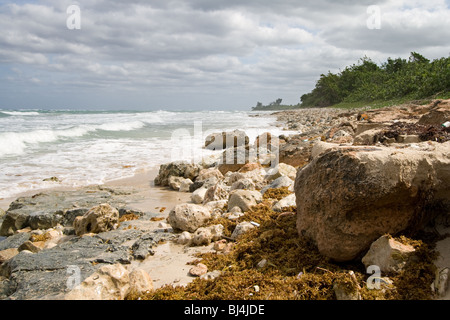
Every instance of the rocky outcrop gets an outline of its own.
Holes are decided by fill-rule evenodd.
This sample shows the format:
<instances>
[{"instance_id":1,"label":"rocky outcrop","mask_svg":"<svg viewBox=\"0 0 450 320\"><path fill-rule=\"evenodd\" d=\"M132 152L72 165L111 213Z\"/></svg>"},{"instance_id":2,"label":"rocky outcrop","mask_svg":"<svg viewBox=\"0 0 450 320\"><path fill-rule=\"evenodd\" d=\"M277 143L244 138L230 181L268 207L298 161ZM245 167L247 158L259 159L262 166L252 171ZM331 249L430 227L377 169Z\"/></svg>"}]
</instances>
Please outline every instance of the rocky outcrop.
<instances>
[{"instance_id":1,"label":"rocky outcrop","mask_svg":"<svg viewBox=\"0 0 450 320\"><path fill-rule=\"evenodd\" d=\"M88 233L98 233L116 229L118 226L119 214L118 210L112 207L108 204L101 204L101 205L91 208L87 213L82 216L77 217L74 221L74 225L75 233L79 236Z\"/></svg>"},{"instance_id":2,"label":"rocky outcrop","mask_svg":"<svg viewBox=\"0 0 450 320\"><path fill-rule=\"evenodd\" d=\"M171 176L180 177L194 181L197 176L202 168L200 165L184 161L177 161L161 165L158 174L154 180L155 185L160 186L169 186L169 180Z\"/></svg>"},{"instance_id":3,"label":"rocky outcrop","mask_svg":"<svg viewBox=\"0 0 450 320\"><path fill-rule=\"evenodd\" d=\"M244 146L249 144L249 138L244 131L238 130L233 130L235 131L228 132L214 133L206 137L205 142L205 148L213 150L220 150L232 147Z\"/></svg>"},{"instance_id":4,"label":"rocky outcrop","mask_svg":"<svg viewBox=\"0 0 450 320\"><path fill-rule=\"evenodd\" d=\"M420 228L436 214L431 208L441 208L450 206L450 143L429 143L421 143L418 148L409 148L399 149L392 147L344 147L322 153L303 169L298 172L295 183L295 189L297 209L297 226L299 234L313 240L322 254L338 261L345 261L354 259L368 249L371 243L383 234L395 234L401 231Z\"/></svg>"}]
</instances>

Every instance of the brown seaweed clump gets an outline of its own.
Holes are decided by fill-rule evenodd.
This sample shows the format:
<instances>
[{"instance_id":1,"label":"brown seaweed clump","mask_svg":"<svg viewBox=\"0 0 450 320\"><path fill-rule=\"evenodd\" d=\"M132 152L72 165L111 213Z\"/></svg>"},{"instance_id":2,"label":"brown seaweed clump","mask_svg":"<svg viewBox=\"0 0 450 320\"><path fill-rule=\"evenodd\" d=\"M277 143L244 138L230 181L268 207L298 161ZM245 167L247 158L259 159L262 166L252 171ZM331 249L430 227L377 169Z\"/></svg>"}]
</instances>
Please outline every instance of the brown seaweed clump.
<instances>
[{"instance_id":1,"label":"brown seaweed clump","mask_svg":"<svg viewBox=\"0 0 450 320\"><path fill-rule=\"evenodd\" d=\"M356 292L363 300L386 299L429 299L431 295L430 285L434 275L434 255L432 250L421 241L411 240L404 237L400 239L413 245L418 253L417 258L410 262L400 274L390 275L394 286L380 290L371 290L367 288L366 281L370 275L365 272L364 267L360 261L343 264L334 263L320 254L314 244L299 236L296 227L295 208L291 212L277 213L271 210L269 205L263 202L245 214L239 221L254 221L260 223L259 227L252 229L241 237L230 253L210 252L198 256L202 263L208 266L208 270L221 270L221 275L213 280L209 280L197 278L184 287L168 285L146 294L127 298L132 299L153 300L320 300L336 300L335 288L337 284L347 292ZM226 229L231 230L237 221L228 223ZM354 273L351 277L350 269Z\"/></svg>"}]
</instances>

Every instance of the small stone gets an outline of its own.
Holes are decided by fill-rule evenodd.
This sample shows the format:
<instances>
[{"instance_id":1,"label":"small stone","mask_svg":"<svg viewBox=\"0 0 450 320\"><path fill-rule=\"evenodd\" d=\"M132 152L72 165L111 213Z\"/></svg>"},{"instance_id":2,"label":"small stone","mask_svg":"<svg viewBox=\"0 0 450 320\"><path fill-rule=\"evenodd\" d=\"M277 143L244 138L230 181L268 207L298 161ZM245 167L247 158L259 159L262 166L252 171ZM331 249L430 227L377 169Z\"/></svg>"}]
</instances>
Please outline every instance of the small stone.
<instances>
[{"instance_id":1,"label":"small stone","mask_svg":"<svg viewBox=\"0 0 450 320\"><path fill-rule=\"evenodd\" d=\"M208 272L205 274L200 276L200 279L207 280L213 280L219 277L222 273L220 270L213 270L215 271Z\"/></svg>"},{"instance_id":2,"label":"small stone","mask_svg":"<svg viewBox=\"0 0 450 320\"><path fill-rule=\"evenodd\" d=\"M0 251L0 264L1 264L10 259L19 253L19 250L16 248L10 248L8 249L7 249Z\"/></svg>"},{"instance_id":3,"label":"small stone","mask_svg":"<svg viewBox=\"0 0 450 320\"><path fill-rule=\"evenodd\" d=\"M18 248L19 252L25 250L32 251L30 252L36 253L42 250L43 246L44 246L45 242L41 241L36 242L26 241Z\"/></svg>"},{"instance_id":4,"label":"small stone","mask_svg":"<svg viewBox=\"0 0 450 320\"><path fill-rule=\"evenodd\" d=\"M145 271L141 269L135 269L129 274L130 288L130 292L135 293L133 294L141 295L149 292L153 290L153 282L148 273Z\"/></svg>"},{"instance_id":5,"label":"small stone","mask_svg":"<svg viewBox=\"0 0 450 320\"><path fill-rule=\"evenodd\" d=\"M216 241L214 244L213 249L217 251L223 251L227 245L227 240L223 239L222 240Z\"/></svg>"},{"instance_id":6,"label":"small stone","mask_svg":"<svg viewBox=\"0 0 450 320\"><path fill-rule=\"evenodd\" d=\"M266 259L262 259L259 263L258 261L257 268L261 269L267 266L268 262L268 260Z\"/></svg>"},{"instance_id":7,"label":"small stone","mask_svg":"<svg viewBox=\"0 0 450 320\"><path fill-rule=\"evenodd\" d=\"M192 276L199 277L207 273L208 270L206 265L202 264L203 263L198 263L197 265L193 267L189 270L189 274Z\"/></svg>"},{"instance_id":8,"label":"small stone","mask_svg":"<svg viewBox=\"0 0 450 320\"><path fill-rule=\"evenodd\" d=\"M251 229L255 228L255 226L249 222L242 222L237 225L231 236L232 239L237 239L242 235Z\"/></svg>"}]
</instances>

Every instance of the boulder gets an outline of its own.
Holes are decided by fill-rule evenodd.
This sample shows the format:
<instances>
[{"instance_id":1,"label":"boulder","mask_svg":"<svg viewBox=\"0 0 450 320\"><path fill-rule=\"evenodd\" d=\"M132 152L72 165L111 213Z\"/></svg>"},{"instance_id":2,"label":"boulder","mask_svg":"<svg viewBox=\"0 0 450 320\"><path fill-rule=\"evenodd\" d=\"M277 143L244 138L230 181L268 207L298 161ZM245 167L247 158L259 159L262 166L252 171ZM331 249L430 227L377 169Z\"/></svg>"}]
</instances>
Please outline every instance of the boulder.
<instances>
[{"instance_id":1,"label":"boulder","mask_svg":"<svg viewBox=\"0 0 450 320\"><path fill-rule=\"evenodd\" d=\"M15 256L19 253L19 250L16 248L8 248L10 249L1 250L0 253L0 264L1 264Z\"/></svg>"},{"instance_id":2,"label":"boulder","mask_svg":"<svg viewBox=\"0 0 450 320\"><path fill-rule=\"evenodd\" d=\"M217 181L223 179L223 176L221 172L216 168L206 168L208 169L204 169L200 170L199 174L196 179L196 181L204 181L213 177L217 179Z\"/></svg>"},{"instance_id":3,"label":"boulder","mask_svg":"<svg viewBox=\"0 0 450 320\"><path fill-rule=\"evenodd\" d=\"M366 269L371 265L375 265L379 267L382 272L399 272L414 254L415 250L412 246L403 244L395 240L388 235L384 235L372 243L368 252L362 259L363 264L365 265Z\"/></svg>"},{"instance_id":4,"label":"boulder","mask_svg":"<svg viewBox=\"0 0 450 320\"><path fill-rule=\"evenodd\" d=\"M112 207L108 204L102 204L92 208L85 214L81 216L75 218L73 226L75 230L76 235L79 236L88 233L98 233L116 229L119 223L119 214L118 210Z\"/></svg>"},{"instance_id":5,"label":"boulder","mask_svg":"<svg viewBox=\"0 0 450 320\"><path fill-rule=\"evenodd\" d=\"M201 227L196 230L193 235L192 240L192 244L198 246L204 245L208 245L212 242L220 240L222 238L224 229L223 225L219 224L207 227Z\"/></svg>"},{"instance_id":6,"label":"boulder","mask_svg":"<svg viewBox=\"0 0 450 320\"><path fill-rule=\"evenodd\" d=\"M136 269L129 273L129 281L130 286L129 293L140 295L153 291L153 281L147 272L141 269Z\"/></svg>"},{"instance_id":7,"label":"boulder","mask_svg":"<svg viewBox=\"0 0 450 320\"><path fill-rule=\"evenodd\" d=\"M235 130L231 132L214 133L207 136L205 140L205 148L213 150L220 150L232 147L237 147L247 145L249 144L249 138L244 131L239 130Z\"/></svg>"},{"instance_id":8,"label":"boulder","mask_svg":"<svg viewBox=\"0 0 450 320\"><path fill-rule=\"evenodd\" d=\"M237 206L244 212L248 211L254 206L261 202L263 200L260 192L247 190L237 189L239 190L233 190L230 194L228 204L228 209L230 210Z\"/></svg>"},{"instance_id":9,"label":"boulder","mask_svg":"<svg viewBox=\"0 0 450 320\"><path fill-rule=\"evenodd\" d=\"M261 193L264 194L267 190L272 189L276 189L284 187L288 187L288 190L293 191L294 185L294 180L293 180L286 176L282 176L274 180L268 185L261 190Z\"/></svg>"},{"instance_id":10,"label":"boulder","mask_svg":"<svg viewBox=\"0 0 450 320\"><path fill-rule=\"evenodd\" d=\"M102 267L96 272L86 279L78 286L68 293L65 297L66 300L122 300L126 297L130 290L130 279L129 272L120 264L116 264L114 265L107 265Z\"/></svg>"},{"instance_id":11,"label":"boulder","mask_svg":"<svg viewBox=\"0 0 450 320\"><path fill-rule=\"evenodd\" d=\"M190 192L190 188L193 183L194 182L190 179L183 179L180 184L179 192Z\"/></svg>"},{"instance_id":12,"label":"boulder","mask_svg":"<svg viewBox=\"0 0 450 320\"><path fill-rule=\"evenodd\" d=\"M294 192L293 194L289 195L286 197L280 200L276 203L274 205L272 208L273 211L278 212L282 212L283 210L292 206L296 206L296 197Z\"/></svg>"},{"instance_id":13,"label":"boulder","mask_svg":"<svg viewBox=\"0 0 450 320\"><path fill-rule=\"evenodd\" d=\"M256 162L256 153L247 146L239 146L241 147L230 148L226 149L222 154L218 167L218 170L224 175L230 171L235 172L239 170L243 167L248 163L252 162Z\"/></svg>"},{"instance_id":14,"label":"boulder","mask_svg":"<svg viewBox=\"0 0 450 320\"><path fill-rule=\"evenodd\" d=\"M202 167L199 165L188 162L182 161L173 162L161 165L157 176L154 180L155 185L160 186L169 186L169 179L171 176L187 178L191 179L193 182L198 175Z\"/></svg>"},{"instance_id":15,"label":"boulder","mask_svg":"<svg viewBox=\"0 0 450 320\"><path fill-rule=\"evenodd\" d=\"M168 180L168 186L172 189L176 191L179 191L181 184L185 179L183 177L175 176L170 176Z\"/></svg>"},{"instance_id":16,"label":"boulder","mask_svg":"<svg viewBox=\"0 0 450 320\"><path fill-rule=\"evenodd\" d=\"M255 184L252 180L248 178L243 178L245 179L241 179L233 183L230 189L230 191L238 189L253 190L257 189Z\"/></svg>"},{"instance_id":17,"label":"boulder","mask_svg":"<svg viewBox=\"0 0 450 320\"><path fill-rule=\"evenodd\" d=\"M430 111L425 114L419 119L418 124L427 125L433 125L440 126L445 122L450 120L450 100L440 101L438 100L433 103L435 105L430 110Z\"/></svg>"},{"instance_id":18,"label":"boulder","mask_svg":"<svg viewBox=\"0 0 450 320\"><path fill-rule=\"evenodd\" d=\"M204 204L209 202L212 201L216 201L221 200L228 199L228 193L229 187L226 186L219 182L215 185L208 188L205 195L203 202Z\"/></svg>"},{"instance_id":19,"label":"boulder","mask_svg":"<svg viewBox=\"0 0 450 320\"><path fill-rule=\"evenodd\" d=\"M421 229L437 212L431 208L436 207L448 210L450 202L450 142L442 143L427 142L419 144L414 148L399 149L392 147L364 147L340 148L321 154L308 165L298 172L295 183L295 189L297 209L297 227L299 234L313 240L322 254L338 261L348 261L356 258L369 248L370 244L384 234L395 234L401 231Z\"/></svg>"},{"instance_id":20,"label":"boulder","mask_svg":"<svg viewBox=\"0 0 450 320\"><path fill-rule=\"evenodd\" d=\"M203 203L205 199L206 193L208 189L204 187L200 187L193 192L191 196L191 201L195 204L201 204Z\"/></svg>"},{"instance_id":21,"label":"boulder","mask_svg":"<svg viewBox=\"0 0 450 320\"><path fill-rule=\"evenodd\" d=\"M206 208L202 206L196 204L184 203L186 204L181 204L174 207L169 214L168 221L174 230L179 230L184 231L195 232L198 228L203 226L205 223L211 219L211 212Z\"/></svg>"},{"instance_id":22,"label":"boulder","mask_svg":"<svg viewBox=\"0 0 450 320\"><path fill-rule=\"evenodd\" d=\"M270 170L269 171L265 178L267 180L274 180L280 177L285 176L289 177L291 180L295 180L295 179L297 172L297 168L296 170L293 166L283 163L279 163L276 167Z\"/></svg>"}]
</instances>

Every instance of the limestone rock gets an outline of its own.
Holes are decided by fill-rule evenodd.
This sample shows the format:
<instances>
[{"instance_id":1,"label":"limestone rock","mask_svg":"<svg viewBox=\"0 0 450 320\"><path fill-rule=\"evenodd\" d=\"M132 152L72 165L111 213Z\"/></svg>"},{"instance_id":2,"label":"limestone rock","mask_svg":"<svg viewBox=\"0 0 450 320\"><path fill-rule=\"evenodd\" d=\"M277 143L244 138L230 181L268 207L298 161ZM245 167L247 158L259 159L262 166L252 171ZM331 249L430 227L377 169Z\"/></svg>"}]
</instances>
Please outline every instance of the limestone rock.
<instances>
[{"instance_id":1,"label":"limestone rock","mask_svg":"<svg viewBox=\"0 0 450 320\"><path fill-rule=\"evenodd\" d=\"M427 208L438 205L448 209L450 196L450 143L426 143L418 144L416 148L405 148L400 150L393 147L344 147L321 154L308 165L298 172L295 183L295 189L297 208L297 227L299 234L313 240L322 254L339 261L348 261L356 258L369 248L370 244L384 234L394 234L407 229L419 229L434 216Z\"/></svg>"},{"instance_id":2,"label":"limestone rock","mask_svg":"<svg viewBox=\"0 0 450 320\"><path fill-rule=\"evenodd\" d=\"M208 189L204 187L200 187L193 192L191 196L191 199L194 204L201 204L203 203L205 199L206 193Z\"/></svg>"},{"instance_id":3,"label":"limestone rock","mask_svg":"<svg viewBox=\"0 0 450 320\"><path fill-rule=\"evenodd\" d=\"M276 203L274 205L272 208L273 211L277 212L281 212L286 208L288 208L292 206L296 206L296 198L295 193L293 193L282 199Z\"/></svg>"},{"instance_id":4,"label":"limestone rock","mask_svg":"<svg viewBox=\"0 0 450 320\"><path fill-rule=\"evenodd\" d=\"M183 179L180 184L179 191L182 192L190 192L190 188L193 183L194 182L190 179Z\"/></svg>"},{"instance_id":5,"label":"limestone rock","mask_svg":"<svg viewBox=\"0 0 450 320\"><path fill-rule=\"evenodd\" d=\"M255 227L254 225L249 222L240 222L235 228L231 236L232 239L237 239L242 235Z\"/></svg>"},{"instance_id":6,"label":"limestone rock","mask_svg":"<svg viewBox=\"0 0 450 320\"><path fill-rule=\"evenodd\" d=\"M214 133L208 136L205 140L205 148L213 150L220 150L231 147L237 147L247 145L249 144L249 138L244 131L239 130L235 130L231 132Z\"/></svg>"},{"instance_id":7,"label":"limestone rock","mask_svg":"<svg viewBox=\"0 0 450 320\"><path fill-rule=\"evenodd\" d=\"M215 185L208 188L205 195L203 202L203 203L207 203L211 201L216 201L221 200L228 199L228 193L229 187L226 186L219 182Z\"/></svg>"},{"instance_id":8,"label":"limestone rock","mask_svg":"<svg viewBox=\"0 0 450 320\"><path fill-rule=\"evenodd\" d=\"M401 270L416 250L410 245L405 245L392 239L389 235L384 235L372 243L368 252L362 259L363 264L367 267L371 265L375 265L379 267L382 272L397 272Z\"/></svg>"},{"instance_id":9,"label":"limestone rock","mask_svg":"<svg viewBox=\"0 0 450 320\"><path fill-rule=\"evenodd\" d=\"M174 230L180 230L184 231L195 232L198 228L203 226L207 221L211 219L211 212L206 208L202 206L194 204L187 203L178 205L171 210L168 217L168 221Z\"/></svg>"},{"instance_id":10,"label":"limestone rock","mask_svg":"<svg viewBox=\"0 0 450 320\"><path fill-rule=\"evenodd\" d=\"M153 291L153 282L151 278L147 272L141 269L136 269L129 273L129 283L130 287L129 292L135 294L140 295Z\"/></svg>"},{"instance_id":11,"label":"limestone rock","mask_svg":"<svg viewBox=\"0 0 450 320\"><path fill-rule=\"evenodd\" d=\"M16 248L10 248L8 249L7 249L0 251L0 264L1 264L15 256L19 253L19 250Z\"/></svg>"},{"instance_id":12,"label":"limestone rock","mask_svg":"<svg viewBox=\"0 0 450 320\"><path fill-rule=\"evenodd\" d=\"M261 190L261 193L264 194L267 190L271 189L275 189L284 187L288 187L288 190L293 191L294 191L294 180L293 180L286 176L282 176L274 180L268 185Z\"/></svg>"},{"instance_id":13,"label":"limestone rock","mask_svg":"<svg viewBox=\"0 0 450 320\"><path fill-rule=\"evenodd\" d=\"M222 238L224 229L223 225L219 224L207 227L203 227L199 228L194 232L192 240L192 244L198 246L204 245L208 245L212 242L216 241Z\"/></svg>"},{"instance_id":14,"label":"limestone rock","mask_svg":"<svg viewBox=\"0 0 450 320\"><path fill-rule=\"evenodd\" d=\"M173 162L161 165L157 176L154 181L157 186L169 186L169 180L170 176L183 177L194 181L198 175L201 169L200 165L188 162L182 161Z\"/></svg>"},{"instance_id":15,"label":"limestone rock","mask_svg":"<svg viewBox=\"0 0 450 320\"><path fill-rule=\"evenodd\" d=\"M223 179L223 176L221 172L216 168L206 168L208 169L204 169L200 170L199 174L196 179L196 181L204 181L213 177L219 180Z\"/></svg>"},{"instance_id":16,"label":"limestone rock","mask_svg":"<svg viewBox=\"0 0 450 320\"><path fill-rule=\"evenodd\" d=\"M178 237L177 239L177 243L183 245L189 245L191 242L193 237L192 233L191 233L187 231L183 231Z\"/></svg>"},{"instance_id":17,"label":"limestone rock","mask_svg":"<svg viewBox=\"0 0 450 320\"><path fill-rule=\"evenodd\" d=\"M260 192L256 191L245 190L239 189L241 190L233 190L230 194L229 198L228 205L229 210L237 206L244 212L249 211L252 207L256 205L262 201L262 196Z\"/></svg>"},{"instance_id":18,"label":"limestone rock","mask_svg":"<svg viewBox=\"0 0 450 320\"><path fill-rule=\"evenodd\" d=\"M66 300L123 300L130 291L130 281L129 272L120 264L113 265L107 265L102 267L96 272L86 279L78 286L68 293L65 297Z\"/></svg>"},{"instance_id":19,"label":"limestone rock","mask_svg":"<svg viewBox=\"0 0 450 320\"><path fill-rule=\"evenodd\" d=\"M168 180L168 186L172 189L176 191L179 191L182 181L184 181L184 179L183 177L175 176L170 176Z\"/></svg>"},{"instance_id":20,"label":"limestone rock","mask_svg":"<svg viewBox=\"0 0 450 320\"><path fill-rule=\"evenodd\" d=\"M285 176L289 177L291 180L295 180L295 179L297 172L297 168L296 170L293 166L283 163L279 163L276 167L269 171L268 175L264 179L270 180L274 180L280 177Z\"/></svg>"},{"instance_id":21,"label":"limestone rock","mask_svg":"<svg viewBox=\"0 0 450 320\"><path fill-rule=\"evenodd\" d=\"M80 217L77 217L74 221L74 225L75 233L79 236L88 233L98 233L116 229L118 227L119 211L108 204L101 204L101 205L91 208L87 213Z\"/></svg>"},{"instance_id":22,"label":"limestone rock","mask_svg":"<svg viewBox=\"0 0 450 320\"><path fill-rule=\"evenodd\" d=\"M192 276L199 277L206 274L208 271L208 270L207 266L201 263L198 263L197 265L193 267L189 270L189 274Z\"/></svg>"}]
</instances>

